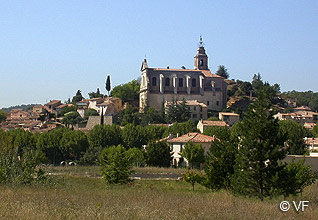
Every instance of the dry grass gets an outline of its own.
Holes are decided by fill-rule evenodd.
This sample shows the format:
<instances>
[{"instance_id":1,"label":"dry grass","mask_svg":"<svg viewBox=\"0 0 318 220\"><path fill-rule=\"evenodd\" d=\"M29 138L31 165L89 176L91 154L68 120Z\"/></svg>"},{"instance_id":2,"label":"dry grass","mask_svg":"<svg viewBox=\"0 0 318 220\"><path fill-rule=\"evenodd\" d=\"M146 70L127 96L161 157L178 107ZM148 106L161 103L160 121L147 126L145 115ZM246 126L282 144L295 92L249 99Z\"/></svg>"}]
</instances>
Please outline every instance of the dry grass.
<instances>
[{"instance_id":1,"label":"dry grass","mask_svg":"<svg viewBox=\"0 0 318 220\"><path fill-rule=\"evenodd\" d=\"M298 214L291 210L284 213L279 210L279 204L282 199L277 199L261 202L257 200L237 197L235 197L227 192L211 192L200 186L196 187L195 192L191 192L191 186L185 182L169 181L135 181L127 186L106 186L102 179L66 175L63 183L55 187L33 186L24 186L14 187L0 186L0 219L119 219L316 219L318 215L318 191L315 186L308 188L302 198L290 198L289 201L295 200L299 201L305 199L310 201L309 206L304 212Z\"/></svg>"},{"instance_id":2,"label":"dry grass","mask_svg":"<svg viewBox=\"0 0 318 220\"><path fill-rule=\"evenodd\" d=\"M60 174L71 175L76 176L80 176L99 177L100 175L100 170L98 166L49 166L48 168L47 166L47 171L51 173ZM149 167L134 167L133 169L135 173L142 174L166 173L171 174L181 174L186 173L187 169L185 168L179 168L177 169L173 168L169 168Z\"/></svg>"}]
</instances>

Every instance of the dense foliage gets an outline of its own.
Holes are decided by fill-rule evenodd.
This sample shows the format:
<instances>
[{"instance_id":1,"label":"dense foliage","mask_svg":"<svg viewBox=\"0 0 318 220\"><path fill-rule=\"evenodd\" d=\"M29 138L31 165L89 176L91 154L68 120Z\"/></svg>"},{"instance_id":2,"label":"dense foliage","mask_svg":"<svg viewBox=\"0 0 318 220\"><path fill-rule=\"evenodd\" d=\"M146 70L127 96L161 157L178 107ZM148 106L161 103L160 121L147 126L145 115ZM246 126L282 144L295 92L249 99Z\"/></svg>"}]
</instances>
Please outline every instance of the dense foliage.
<instances>
[{"instance_id":1,"label":"dense foliage","mask_svg":"<svg viewBox=\"0 0 318 220\"><path fill-rule=\"evenodd\" d=\"M290 91L282 93L282 97L286 98L294 99L292 100L296 101L297 106L308 106L314 111L318 111L318 92L309 91L301 92L300 92L293 90L291 91Z\"/></svg>"},{"instance_id":2,"label":"dense foliage","mask_svg":"<svg viewBox=\"0 0 318 220\"><path fill-rule=\"evenodd\" d=\"M123 146L119 145L117 146L112 146L108 148L105 148L101 153L99 159L99 164L101 168L101 173L107 184L123 184L129 182L129 176L132 172L132 164L130 160L127 156L127 152L125 148Z\"/></svg>"},{"instance_id":3,"label":"dense foliage","mask_svg":"<svg viewBox=\"0 0 318 220\"><path fill-rule=\"evenodd\" d=\"M111 92L111 96L120 98L124 102L130 102L136 100L138 100L140 88L140 84L137 80L133 80L125 84L119 85L113 88L113 89Z\"/></svg>"}]
</instances>

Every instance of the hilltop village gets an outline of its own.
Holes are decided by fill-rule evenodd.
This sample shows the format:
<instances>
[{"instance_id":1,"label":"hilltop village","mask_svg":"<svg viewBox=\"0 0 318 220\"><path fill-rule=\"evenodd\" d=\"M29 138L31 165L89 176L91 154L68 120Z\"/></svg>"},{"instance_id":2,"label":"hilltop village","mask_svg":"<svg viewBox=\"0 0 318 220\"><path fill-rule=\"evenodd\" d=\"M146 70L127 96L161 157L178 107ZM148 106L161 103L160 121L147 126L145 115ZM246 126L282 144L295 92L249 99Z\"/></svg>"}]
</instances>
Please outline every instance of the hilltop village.
<instances>
[{"instance_id":1,"label":"hilltop village","mask_svg":"<svg viewBox=\"0 0 318 220\"><path fill-rule=\"evenodd\" d=\"M201 38L194 59L194 69L186 69L183 65L181 69L163 68L154 68L148 67L147 60L143 60L141 68L141 77L126 84L119 85L114 88L109 96L101 94L99 88L94 92L89 93L90 99L85 99L79 89L73 99L63 102L59 100L52 100L43 105L31 105L26 109L12 108L1 121L0 128L5 131L20 128L33 132L46 132L59 127L69 127L76 130L89 131L96 125L101 123L101 115L103 115L103 124L118 124L123 126L131 122L144 125L151 124L158 124L166 126L175 122L183 122L189 120L196 124L198 129L203 133L204 129L209 126L231 126L242 118L248 107L257 98L257 92L262 87L267 88L268 96L272 101L276 111L275 119L284 120L293 120L310 130L314 128L317 122L318 113L307 106L299 106L303 104L288 94L281 94L278 83L272 86L262 80L260 74L255 74L251 83L230 79L226 68L221 65L215 74L210 71L208 65L208 58ZM155 112L158 117L147 118L148 110Z\"/></svg>"}]
</instances>

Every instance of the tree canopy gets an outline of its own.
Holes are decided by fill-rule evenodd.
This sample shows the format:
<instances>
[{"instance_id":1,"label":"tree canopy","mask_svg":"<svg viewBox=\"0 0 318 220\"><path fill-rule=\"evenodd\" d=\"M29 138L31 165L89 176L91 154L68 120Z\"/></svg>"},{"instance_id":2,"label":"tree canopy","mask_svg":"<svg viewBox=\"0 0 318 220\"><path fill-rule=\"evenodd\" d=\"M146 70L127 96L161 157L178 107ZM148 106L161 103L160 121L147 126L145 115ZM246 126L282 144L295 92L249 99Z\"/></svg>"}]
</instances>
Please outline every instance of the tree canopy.
<instances>
[{"instance_id":1,"label":"tree canopy","mask_svg":"<svg viewBox=\"0 0 318 220\"><path fill-rule=\"evenodd\" d=\"M137 80L132 80L132 81L125 84L120 84L122 85L115 86L111 92L111 96L120 98L124 102L126 102L137 101L139 97L140 85Z\"/></svg>"},{"instance_id":2,"label":"tree canopy","mask_svg":"<svg viewBox=\"0 0 318 220\"><path fill-rule=\"evenodd\" d=\"M224 65L219 65L218 70L217 69L216 74L225 78L228 79L230 75L229 75L228 71L225 67Z\"/></svg>"}]
</instances>

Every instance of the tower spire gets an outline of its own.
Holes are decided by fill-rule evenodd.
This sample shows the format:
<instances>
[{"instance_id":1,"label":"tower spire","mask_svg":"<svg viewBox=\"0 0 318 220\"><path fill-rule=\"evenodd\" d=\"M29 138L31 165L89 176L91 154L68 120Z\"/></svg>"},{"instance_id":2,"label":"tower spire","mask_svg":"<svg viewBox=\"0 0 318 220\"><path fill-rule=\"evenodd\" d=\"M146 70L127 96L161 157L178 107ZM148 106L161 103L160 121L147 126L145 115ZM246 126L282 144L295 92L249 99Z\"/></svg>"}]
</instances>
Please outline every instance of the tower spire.
<instances>
[{"instance_id":1,"label":"tower spire","mask_svg":"<svg viewBox=\"0 0 318 220\"><path fill-rule=\"evenodd\" d=\"M206 54L202 37L202 35L200 35L200 39L198 47L197 53L194 58L194 69L204 70L208 70L208 56Z\"/></svg>"}]
</instances>

